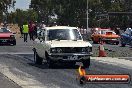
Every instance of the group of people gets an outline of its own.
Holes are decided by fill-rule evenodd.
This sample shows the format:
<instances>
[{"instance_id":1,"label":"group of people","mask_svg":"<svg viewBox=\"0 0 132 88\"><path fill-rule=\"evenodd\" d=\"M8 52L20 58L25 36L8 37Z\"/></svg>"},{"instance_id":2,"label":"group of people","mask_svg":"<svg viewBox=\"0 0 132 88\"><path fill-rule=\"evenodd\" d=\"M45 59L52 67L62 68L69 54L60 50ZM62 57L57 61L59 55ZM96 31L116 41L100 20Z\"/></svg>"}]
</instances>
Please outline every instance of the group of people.
<instances>
[{"instance_id":1,"label":"group of people","mask_svg":"<svg viewBox=\"0 0 132 88\"><path fill-rule=\"evenodd\" d=\"M21 34L22 36L20 37L23 37L25 43L26 41L27 43L28 33L30 37L30 40L34 40L35 37L37 37L37 23L35 21L35 23L32 21L28 22L30 23L25 22L20 28Z\"/></svg>"}]
</instances>

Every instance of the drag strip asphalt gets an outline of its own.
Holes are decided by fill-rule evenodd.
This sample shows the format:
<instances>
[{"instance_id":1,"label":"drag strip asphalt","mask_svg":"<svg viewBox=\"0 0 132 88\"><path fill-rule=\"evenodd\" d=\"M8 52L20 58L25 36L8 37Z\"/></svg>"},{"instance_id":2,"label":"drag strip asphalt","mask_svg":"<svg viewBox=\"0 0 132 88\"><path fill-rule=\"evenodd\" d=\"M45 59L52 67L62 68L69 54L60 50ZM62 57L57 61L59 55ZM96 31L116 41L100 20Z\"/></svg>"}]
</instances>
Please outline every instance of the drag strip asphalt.
<instances>
[{"instance_id":1,"label":"drag strip asphalt","mask_svg":"<svg viewBox=\"0 0 132 88\"><path fill-rule=\"evenodd\" d=\"M57 65L55 68L51 69L49 69L45 61L44 60L43 65L35 65L33 61L33 54L25 54L23 53L19 54L14 53L10 54L0 54L0 72L23 88L131 88L132 86L131 82L130 84L92 84L90 83L82 86L78 84L77 80L76 79L78 75L77 68L78 70L78 66L61 65ZM131 69L123 68L122 66L110 64L99 62L99 61L95 59L91 59L91 65L89 69L86 69L87 74L128 74L132 75L132 71Z\"/></svg>"}]
</instances>

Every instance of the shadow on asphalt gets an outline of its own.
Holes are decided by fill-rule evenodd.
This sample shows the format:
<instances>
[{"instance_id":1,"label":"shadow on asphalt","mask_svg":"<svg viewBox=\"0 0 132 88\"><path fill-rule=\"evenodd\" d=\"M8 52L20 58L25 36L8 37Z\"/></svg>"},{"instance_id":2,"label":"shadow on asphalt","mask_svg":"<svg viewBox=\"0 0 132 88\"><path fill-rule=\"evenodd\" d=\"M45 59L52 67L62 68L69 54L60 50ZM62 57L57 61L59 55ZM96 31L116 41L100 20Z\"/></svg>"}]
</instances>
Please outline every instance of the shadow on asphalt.
<instances>
[{"instance_id":1,"label":"shadow on asphalt","mask_svg":"<svg viewBox=\"0 0 132 88\"><path fill-rule=\"evenodd\" d=\"M14 46L16 45L5 44L7 45L3 44L5 45L1 44L0 45L1 46Z\"/></svg>"},{"instance_id":2,"label":"shadow on asphalt","mask_svg":"<svg viewBox=\"0 0 132 88\"><path fill-rule=\"evenodd\" d=\"M64 64L55 64L55 66L51 68L49 68L46 62L45 61L42 65L38 65L34 63L28 63L28 65L38 67L36 68L44 69L78 69L79 66L78 65Z\"/></svg>"}]
</instances>

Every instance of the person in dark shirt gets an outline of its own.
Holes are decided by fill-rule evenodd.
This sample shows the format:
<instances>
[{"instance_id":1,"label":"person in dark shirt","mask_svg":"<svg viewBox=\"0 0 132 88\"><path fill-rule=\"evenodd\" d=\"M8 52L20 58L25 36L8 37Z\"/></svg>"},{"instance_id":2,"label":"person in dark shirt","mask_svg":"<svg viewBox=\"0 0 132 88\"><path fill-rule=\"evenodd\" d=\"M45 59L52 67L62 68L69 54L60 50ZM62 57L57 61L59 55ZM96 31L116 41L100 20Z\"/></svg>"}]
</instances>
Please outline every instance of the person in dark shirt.
<instances>
[{"instance_id":1,"label":"person in dark shirt","mask_svg":"<svg viewBox=\"0 0 132 88\"><path fill-rule=\"evenodd\" d=\"M21 35L20 38L23 38L23 26L21 25L19 26Z\"/></svg>"},{"instance_id":2,"label":"person in dark shirt","mask_svg":"<svg viewBox=\"0 0 132 88\"><path fill-rule=\"evenodd\" d=\"M30 40L33 40L33 38L34 26L32 21L30 21L28 26L29 28L29 32Z\"/></svg>"},{"instance_id":3,"label":"person in dark shirt","mask_svg":"<svg viewBox=\"0 0 132 88\"><path fill-rule=\"evenodd\" d=\"M37 22L35 22L34 27L33 35L33 39L37 38Z\"/></svg>"}]
</instances>

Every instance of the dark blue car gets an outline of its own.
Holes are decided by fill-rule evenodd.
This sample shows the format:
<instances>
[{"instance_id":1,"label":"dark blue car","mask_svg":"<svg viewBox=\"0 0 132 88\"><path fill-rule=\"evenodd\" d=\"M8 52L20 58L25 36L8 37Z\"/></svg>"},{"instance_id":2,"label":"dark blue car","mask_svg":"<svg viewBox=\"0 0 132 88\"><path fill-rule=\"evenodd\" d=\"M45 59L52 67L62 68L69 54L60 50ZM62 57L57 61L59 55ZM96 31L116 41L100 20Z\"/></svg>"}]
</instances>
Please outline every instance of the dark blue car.
<instances>
[{"instance_id":1,"label":"dark blue car","mask_svg":"<svg viewBox=\"0 0 132 88\"><path fill-rule=\"evenodd\" d=\"M127 45L128 45L132 46L132 29L131 28L127 28L125 32L122 34L121 35L121 46L124 47Z\"/></svg>"}]
</instances>

